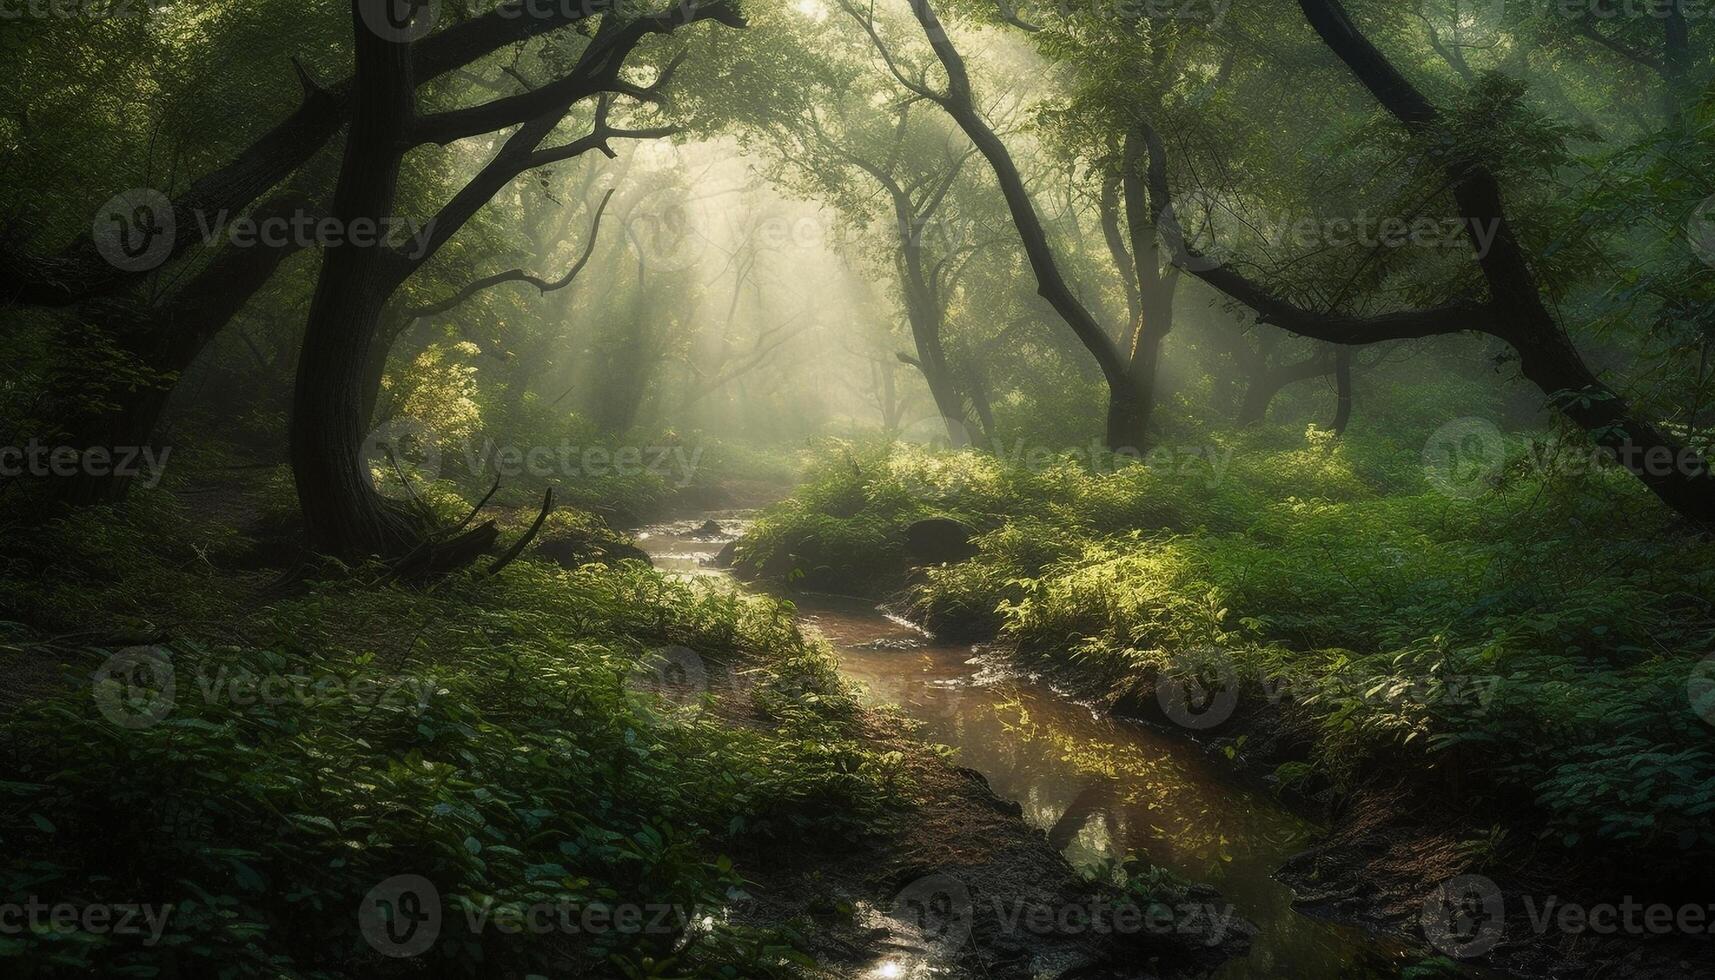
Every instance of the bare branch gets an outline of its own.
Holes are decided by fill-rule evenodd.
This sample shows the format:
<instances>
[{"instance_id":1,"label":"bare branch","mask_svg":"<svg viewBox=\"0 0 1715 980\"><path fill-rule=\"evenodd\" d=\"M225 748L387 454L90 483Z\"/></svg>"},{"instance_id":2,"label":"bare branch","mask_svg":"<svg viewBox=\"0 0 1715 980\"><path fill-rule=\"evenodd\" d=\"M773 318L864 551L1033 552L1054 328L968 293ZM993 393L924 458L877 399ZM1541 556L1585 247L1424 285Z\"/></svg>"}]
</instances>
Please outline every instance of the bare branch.
<instances>
[{"instance_id":1,"label":"bare branch","mask_svg":"<svg viewBox=\"0 0 1715 980\"><path fill-rule=\"evenodd\" d=\"M439 302L414 308L406 313L410 319L420 319L438 315L454 309L484 290L510 282L522 282L536 287L540 296L564 288L578 276L593 254L603 215L615 191L610 189L604 195L595 212L583 251L574 264L557 280L549 281L518 268L472 281L452 297Z\"/></svg>"}]
</instances>

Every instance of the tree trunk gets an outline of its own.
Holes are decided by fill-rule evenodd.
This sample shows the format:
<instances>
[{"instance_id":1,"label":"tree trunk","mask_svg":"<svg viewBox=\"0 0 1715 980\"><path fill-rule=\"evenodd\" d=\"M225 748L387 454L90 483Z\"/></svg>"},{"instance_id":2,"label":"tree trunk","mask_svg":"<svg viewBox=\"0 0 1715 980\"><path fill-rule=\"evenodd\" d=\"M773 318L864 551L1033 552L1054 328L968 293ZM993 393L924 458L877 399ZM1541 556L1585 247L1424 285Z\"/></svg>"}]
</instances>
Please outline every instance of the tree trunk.
<instances>
[{"instance_id":1,"label":"tree trunk","mask_svg":"<svg viewBox=\"0 0 1715 980\"><path fill-rule=\"evenodd\" d=\"M366 418L367 382L379 319L386 302L410 270L405 260L382 241L356 245L349 236L325 249L323 267L311 305L297 376L289 437L293 471L310 545L320 552L344 558L399 554L413 543L412 528L377 492L361 452ZM415 105L410 48L367 29L353 0L353 24L356 52L355 104L331 215L348 230L361 221L380 222L394 211L399 165Z\"/></svg>"},{"instance_id":2,"label":"tree trunk","mask_svg":"<svg viewBox=\"0 0 1715 980\"><path fill-rule=\"evenodd\" d=\"M1152 415L1153 401L1149 388L1128 376L1117 380L1109 380L1109 399L1105 432L1105 445L1111 451L1140 452L1148 444L1147 431Z\"/></svg>"},{"instance_id":3,"label":"tree trunk","mask_svg":"<svg viewBox=\"0 0 1715 980\"><path fill-rule=\"evenodd\" d=\"M228 246L162 306L139 311L101 300L91 305L126 352L160 381L126 389L108 396L113 405L95 415L66 421L66 428L73 433L68 443L83 452L93 449L105 450L111 458L149 445L175 382L285 259L299 249L302 243L288 240L275 248L259 243L252 247ZM82 469L56 486L56 499L75 505L118 502L131 490L135 473L91 474ZM303 212L304 200L288 193L259 206L253 217L262 222Z\"/></svg>"},{"instance_id":4,"label":"tree trunk","mask_svg":"<svg viewBox=\"0 0 1715 980\"><path fill-rule=\"evenodd\" d=\"M1324 354L1317 354L1302 361L1286 365L1271 365L1264 361L1264 371L1253 376L1235 421L1242 426L1256 425L1265 421L1268 409L1279 392L1291 384L1328 374L1336 370L1335 358Z\"/></svg>"},{"instance_id":5,"label":"tree trunk","mask_svg":"<svg viewBox=\"0 0 1715 980\"><path fill-rule=\"evenodd\" d=\"M1159 397L1158 380L1162 345L1172 329L1179 269L1169 266L1164 272L1155 220L1157 205L1150 198L1153 181L1146 180L1139 166L1165 174L1165 154L1151 154L1140 128L1132 126L1124 137L1121 185L1124 197L1137 297L1135 324L1130 341L1127 372L1136 395L1135 441L1129 445L1141 449L1145 444L1155 404Z\"/></svg>"},{"instance_id":6,"label":"tree trunk","mask_svg":"<svg viewBox=\"0 0 1715 980\"><path fill-rule=\"evenodd\" d=\"M972 445L971 434L963 396L947 360L939 335L938 316L926 323L917 316L909 316L917 353L911 363L921 372L937 411L947 430L950 449L963 449Z\"/></svg>"},{"instance_id":7,"label":"tree trunk","mask_svg":"<svg viewBox=\"0 0 1715 980\"><path fill-rule=\"evenodd\" d=\"M943 108L987 161L998 182L1042 296L1094 357L1109 387L1110 403L1106 435L1108 448L1134 450L1143 444L1141 425L1147 421L1147 411L1141 404L1141 394L1117 345L1077 297L1061 271L1027 187L1007 147L977 110L965 64L927 0L910 0L913 12L949 79L946 93L936 93L901 76L899 82ZM880 45L879 35L871 38Z\"/></svg>"},{"instance_id":8,"label":"tree trunk","mask_svg":"<svg viewBox=\"0 0 1715 980\"><path fill-rule=\"evenodd\" d=\"M950 449L963 449L973 444L963 396L947 357L942 337L944 314L922 258L922 219L915 213L909 195L894 184L888 188L894 202L900 238L899 265L904 303L916 353L911 363L920 370L947 431Z\"/></svg>"},{"instance_id":9,"label":"tree trunk","mask_svg":"<svg viewBox=\"0 0 1715 980\"><path fill-rule=\"evenodd\" d=\"M973 357L966 362L964 373L972 409L981 427L984 443L992 450L998 448L1000 444L998 431L994 417L986 379L980 362Z\"/></svg>"},{"instance_id":10,"label":"tree trunk","mask_svg":"<svg viewBox=\"0 0 1715 980\"><path fill-rule=\"evenodd\" d=\"M1663 88L1664 113L1668 124L1673 125L1679 118L1691 58L1689 28L1682 0L1659 0L1664 29L1663 57L1662 61L1665 84Z\"/></svg>"},{"instance_id":11,"label":"tree trunk","mask_svg":"<svg viewBox=\"0 0 1715 980\"><path fill-rule=\"evenodd\" d=\"M1336 351L1335 373L1337 397L1336 410L1331 430L1337 435L1343 435L1349 424L1352 411L1352 348L1343 346Z\"/></svg>"}]
</instances>

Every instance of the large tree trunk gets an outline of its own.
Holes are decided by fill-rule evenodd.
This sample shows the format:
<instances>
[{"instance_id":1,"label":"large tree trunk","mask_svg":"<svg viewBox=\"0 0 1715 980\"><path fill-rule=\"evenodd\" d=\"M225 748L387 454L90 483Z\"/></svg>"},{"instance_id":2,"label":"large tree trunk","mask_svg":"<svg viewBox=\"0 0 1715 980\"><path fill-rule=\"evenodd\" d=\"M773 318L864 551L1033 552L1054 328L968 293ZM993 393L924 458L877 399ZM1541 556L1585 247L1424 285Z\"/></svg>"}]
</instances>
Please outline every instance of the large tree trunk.
<instances>
[{"instance_id":1,"label":"large tree trunk","mask_svg":"<svg viewBox=\"0 0 1715 980\"><path fill-rule=\"evenodd\" d=\"M290 432L291 460L310 545L319 552L347 558L398 554L413 544L413 529L376 490L362 452L372 351L383 307L410 270L407 261L382 241L359 245L347 240L328 246L311 307L298 370ZM356 49L355 105L331 215L348 230L361 220L379 222L393 213L401 155L415 111L410 48L367 29L353 0L353 20Z\"/></svg>"},{"instance_id":2,"label":"large tree trunk","mask_svg":"<svg viewBox=\"0 0 1715 980\"><path fill-rule=\"evenodd\" d=\"M531 92L439 116L441 127L393 128L398 140L387 150L396 158L412 145L525 123L518 131L536 134L520 157L488 170L441 213L436 248L497 188L521 171L602 147L610 137L641 138L665 134L665 130L612 131L601 126L586 140L527 156L571 104L594 93L617 90L619 66L643 37L707 18L741 28L744 20L726 3L679 8L635 20L605 35L601 56L583 58L571 73ZM161 373L163 390L132 392L110 418L68 420L62 427L93 448L119 438L137 445L149 437L174 378L267 280L280 261L301 243L291 242L282 248L254 247L223 256L174 295L171 330L115 338L118 347L140 353L140 363ZM355 79L324 91L303 75L306 99L297 112L241 153L231 164L196 181L174 205L175 237L169 260L196 243L201 227L223 223L306 162L349 116L355 124ZM32 257L0 245L0 303L65 306L109 296L132 288L153 270L124 271L107 263L87 235L52 258ZM498 10L435 33L416 43L404 58L422 81L440 76L507 44L550 32L593 13L593 9L533 13L511 0ZM78 503L121 497L130 481L103 479L66 485L60 495ZM196 334L195 343L181 339L180 332ZM421 258L399 271L401 280ZM545 117L527 118L546 107Z\"/></svg>"}]
</instances>

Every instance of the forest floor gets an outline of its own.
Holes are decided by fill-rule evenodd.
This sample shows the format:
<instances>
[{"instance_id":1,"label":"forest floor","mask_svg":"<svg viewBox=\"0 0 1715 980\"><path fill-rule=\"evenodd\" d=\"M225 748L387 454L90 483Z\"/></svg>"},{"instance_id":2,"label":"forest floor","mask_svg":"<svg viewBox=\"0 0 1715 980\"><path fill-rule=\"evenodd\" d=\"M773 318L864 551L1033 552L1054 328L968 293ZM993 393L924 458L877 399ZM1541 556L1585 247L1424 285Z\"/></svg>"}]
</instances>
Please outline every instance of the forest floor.
<instances>
[{"instance_id":1,"label":"forest floor","mask_svg":"<svg viewBox=\"0 0 1715 980\"><path fill-rule=\"evenodd\" d=\"M382 569L298 565L286 474L264 470L184 497L167 490L41 522L13 516L0 592L0 663L11 679L0 718L0 833L10 850L0 895L88 908L140 905L174 910L154 937L52 927L0 940L0 959L38 975L140 971L327 976L539 972L588 976L903 977L930 964L963 976L1200 977L1245 947L1243 923L1175 920L1181 902L1216 903L1208 891L1154 880L1133 890L1083 878L980 779L915 740L902 719L858 705L819 644L805 637L779 601L667 578L630 559L636 550L587 512L559 511L542 534L571 550L537 549L496 577L463 573L423 587L388 581ZM676 928L523 929L537 909L558 915L633 908L668 910ZM1065 910L1124 909L1165 916L1156 929L1105 931L1062 919ZM419 906L435 909L427 947L399 946L392 912ZM688 692L670 678L675 656L694 655L705 685ZM756 502L761 484L711 495L724 504ZM506 510L503 541L520 532L525 512ZM449 515L463 500L431 499Z\"/></svg>"},{"instance_id":2,"label":"forest floor","mask_svg":"<svg viewBox=\"0 0 1715 980\"><path fill-rule=\"evenodd\" d=\"M1715 852L1715 682L1699 668L1715 650L1715 548L1667 519L1623 477L1502 472L1492 493L1454 498L1427 488L1396 447L1355 443L1282 449L1260 440L1239 446L1227 481L1204 482L1138 465L1091 473L1071 463L1025 473L983 457L833 445L793 497L762 515L736 553L741 573L799 587L869 593L950 640L983 643L1109 712L1196 740L1238 772L1265 779L1283 800L1330 823L1327 837L1280 872L1306 908L1395 933L1422 947L1524 976L1715 976L1715 896L1706 873ZM962 549L923 531L925 521L963 526L973 540ZM1600 526L1629 526L1626 538L1594 534Z\"/></svg>"}]
</instances>

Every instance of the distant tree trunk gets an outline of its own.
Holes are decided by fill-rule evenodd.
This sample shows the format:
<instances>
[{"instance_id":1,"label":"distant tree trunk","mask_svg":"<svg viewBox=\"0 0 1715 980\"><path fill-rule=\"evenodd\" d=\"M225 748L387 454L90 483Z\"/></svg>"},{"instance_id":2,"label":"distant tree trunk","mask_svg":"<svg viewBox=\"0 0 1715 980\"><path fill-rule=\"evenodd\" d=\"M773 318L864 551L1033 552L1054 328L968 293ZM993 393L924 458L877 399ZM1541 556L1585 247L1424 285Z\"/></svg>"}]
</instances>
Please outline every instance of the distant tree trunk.
<instances>
[{"instance_id":1,"label":"distant tree trunk","mask_svg":"<svg viewBox=\"0 0 1715 980\"><path fill-rule=\"evenodd\" d=\"M1341 346L1336 353L1335 369L1336 391L1336 410L1331 430L1337 435L1344 435L1351 418L1353 397L1352 386L1352 351L1350 347Z\"/></svg>"},{"instance_id":2,"label":"distant tree trunk","mask_svg":"<svg viewBox=\"0 0 1715 980\"><path fill-rule=\"evenodd\" d=\"M902 360L917 368L929 390L939 416L943 420L948 436L950 448L961 449L971 446L971 432L964 399L941 343L939 317L909 316L917 355Z\"/></svg>"},{"instance_id":3,"label":"distant tree trunk","mask_svg":"<svg viewBox=\"0 0 1715 980\"><path fill-rule=\"evenodd\" d=\"M909 194L889 177L884 181L894 202L900 240L898 259L904 303L916 353L908 362L920 371L947 431L951 449L962 449L971 445L970 424L957 376L949 363L943 342L944 308L924 261L923 248L923 228L933 213L933 206L922 214L917 213Z\"/></svg>"},{"instance_id":4,"label":"distant tree trunk","mask_svg":"<svg viewBox=\"0 0 1715 980\"><path fill-rule=\"evenodd\" d=\"M1664 112L1668 123L1672 124L1679 118L1691 56L1689 28L1682 0L1658 0L1664 24L1663 76L1666 83L1663 87Z\"/></svg>"},{"instance_id":5,"label":"distant tree trunk","mask_svg":"<svg viewBox=\"0 0 1715 980\"><path fill-rule=\"evenodd\" d=\"M659 314L653 307L653 296L647 283L647 263L640 252L636 270L636 285L623 335L604 345L601 358L602 367L589 393L588 410L592 419L601 430L611 435L626 432L638 422L648 385L650 370L654 366L653 345L648 342L653 322Z\"/></svg>"},{"instance_id":6,"label":"distant tree trunk","mask_svg":"<svg viewBox=\"0 0 1715 980\"><path fill-rule=\"evenodd\" d=\"M1284 365L1269 364L1265 358L1262 362L1263 371L1253 375L1236 419L1240 426L1256 425L1265 421L1269 406L1285 387L1308 379L1325 376L1336 370L1336 357L1326 351L1311 356L1301 361Z\"/></svg>"},{"instance_id":7,"label":"distant tree trunk","mask_svg":"<svg viewBox=\"0 0 1715 980\"><path fill-rule=\"evenodd\" d=\"M1129 363L1110 336L1077 297L1061 271L1027 187L1007 147L977 109L965 63L927 0L911 0L912 11L949 79L946 92L935 91L896 72L896 80L918 96L938 104L965 133L989 165L998 182L1038 285L1038 291L1096 360L1110 391L1105 440L1109 449L1136 449L1145 445L1150 405L1129 371ZM875 45L883 44L872 23L864 22Z\"/></svg>"},{"instance_id":8,"label":"distant tree trunk","mask_svg":"<svg viewBox=\"0 0 1715 980\"><path fill-rule=\"evenodd\" d=\"M1141 132L1134 127L1125 133L1121 167L1117 181L1125 203L1129 249L1118 233L1117 209L1113 181L1104 190L1102 212L1105 235L1126 289L1131 318L1124 345L1126 384L1115 390L1111 384L1110 433L1116 426L1137 436L1132 448L1145 446L1156 402L1161 349L1173 326L1175 296L1179 270L1169 265L1164 272L1154 219L1158 207L1150 198L1152 181L1146 181L1140 168L1165 168L1165 161L1150 153ZM1112 415L1117 411L1124 416L1116 422Z\"/></svg>"},{"instance_id":9,"label":"distant tree trunk","mask_svg":"<svg viewBox=\"0 0 1715 980\"><path fill-rule=\"evenodd\" d=\"M973 411L977 418L982 430L984 443L993 450L1000 445L998 432L988 392L988 384L980 363L974 356L965 363L965 387L968 392Z\"/></svg>"},{"instance_id":10,"label":"distant tree trunk","mask_svg":"<svg viewBox=\"0 0 1715 980\"><path fill-rule=\"evenodd\" d=\"M96 301L90 305L125 351L161 380L109 394L110 406L90 415L76 416L66 422L71 434L67 444L85 452L102 449L111 457L150 445L174 384L220 331L288 256L299 250L300 243L288 241L276 246L226 247L211 262L162 305L138 310L119 301ZM134 482L134 473L91 474L83 466L76 475L56 482L56 498L76 506L122 500ZM288 193L261 205L253 215L259 222L303 211L304 200ZM54 400L66 401L75 394L68 392Z\"/></svg>"}]
</instances>

